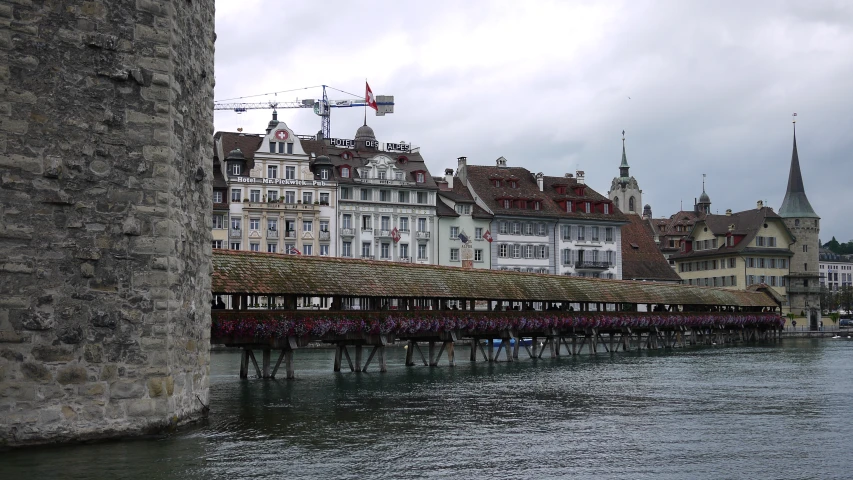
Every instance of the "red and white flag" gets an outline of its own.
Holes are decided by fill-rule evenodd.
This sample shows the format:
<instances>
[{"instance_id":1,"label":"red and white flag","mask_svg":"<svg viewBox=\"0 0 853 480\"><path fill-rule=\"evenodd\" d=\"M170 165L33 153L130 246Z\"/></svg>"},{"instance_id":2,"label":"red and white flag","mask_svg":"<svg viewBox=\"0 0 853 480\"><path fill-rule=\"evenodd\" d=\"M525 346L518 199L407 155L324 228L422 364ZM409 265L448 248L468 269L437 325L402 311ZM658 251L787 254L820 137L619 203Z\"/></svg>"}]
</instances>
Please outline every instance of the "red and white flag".
<instances>
[{"instance_id":1,"label":"red and white flag","mask_svg":"<svg viewBox=\"0 0 853 480\"><path fill-rule=\"evenodd\" d=\"M374 110L378 111L378 107L373 93L369 86L369 85L366 81L366 88L365 101L369 107L373 108Z\"/></svg>"},{"instance_id":2,"label":"red and white flag","mask_svg":"<svg viewBox=\"0 0 853 480\"><path fill-rule=\"evenodd\" d=\"M291 246L288 251L287 253L289 254L300 255L302 254L300 250L298 250L295 246Z\"/></svg>"},{"instance_id":3,"label":"red and white flag","mask_svg":"<svg viewBox=\"0 0 853 480\"><path fill-rule=\"evenodd\" d=\"M490 230L487 230L483 235L483 239L484 239L491 243L493 240L493 238L490 232Z\"/></svg>"}]
</instances>

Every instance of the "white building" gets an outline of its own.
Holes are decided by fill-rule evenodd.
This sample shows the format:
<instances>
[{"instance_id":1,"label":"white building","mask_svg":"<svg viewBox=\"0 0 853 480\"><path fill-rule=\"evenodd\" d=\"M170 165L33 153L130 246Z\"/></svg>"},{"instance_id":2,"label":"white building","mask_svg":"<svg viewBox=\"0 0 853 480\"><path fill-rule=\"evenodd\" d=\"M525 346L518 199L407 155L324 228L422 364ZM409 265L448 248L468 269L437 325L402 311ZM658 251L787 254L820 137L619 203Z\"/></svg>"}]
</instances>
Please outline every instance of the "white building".
<instances>
[{"instance_id":1,"label":"white building","mask_svg":"<svg viewBox=\"0 0 853 480\"><path fill-rule=\"evenodd\" d=\"M435 241L437 252L437 263L441 265L469 268L491 269L491 245L485 234L490 228L493 216L477 204L470 190L453 175L453 169L447 169L444 178L436 180L439 188L437 208L438 235Z\"/></svg>"},{"instance_id":2,"label":"white building","mask_svg":"<svg viewBox=\"0 0 853 480\"><path fill-rule=\"evenodd\" d=\"M853 261L849 257L836 254L828 250L821 248L819 254L819 267L820 283L821 287L825 287L831 292L837 292L846 286L853 286Z\"/></svg>"}]
</instances>

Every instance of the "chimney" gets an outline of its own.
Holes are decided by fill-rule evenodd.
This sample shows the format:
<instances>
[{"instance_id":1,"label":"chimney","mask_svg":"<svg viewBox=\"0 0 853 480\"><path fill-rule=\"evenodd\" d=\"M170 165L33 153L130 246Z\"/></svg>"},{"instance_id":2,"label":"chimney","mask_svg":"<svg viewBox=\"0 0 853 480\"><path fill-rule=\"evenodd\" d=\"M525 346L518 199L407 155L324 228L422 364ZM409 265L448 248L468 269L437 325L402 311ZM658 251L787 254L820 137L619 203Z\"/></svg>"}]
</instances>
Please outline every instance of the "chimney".
<instances>
[{"instance_id":1,"label":"chimney","mask_svg":"<svg viewBox=\"0 0 853 480\"><path fill-rule=\"evenodd\" d=\"M732 216L732 211L731 209L727 209L726 212L726 216Z\"/></svg>"},{"instance_id":2,"label":"chimney","mask_svg":"<svg viewBox=\"0 0 853 480\"><path fill-rule=\"evenodd\" d=\"M458 165L456 173L462 185L467 185L467 157L462 156L458 158ZM452 189L452 180L449 180L449 185L450 183Z\"/></svg>"},{"instance_id":3,"label":"chimney","mask_svg":"<svg viewBox=\"0 0 853 480\"><path fill-rule=\"evenodd\" d=\"M541 193L544 191L544 176L542 172L540 172L535 175L538 187Z\"/></svg>"},{"instance_id":4,"label":"chimney","mask_svg":"<svg viewBox=\"0 0 853 480\"><path fill-rule=\"evenodd\" d=\"M728 231L731 232L733 232L735 229L735 224L730 224L728 227Z\"/></svg>"},{"instance_id":5,"label":"chimney","mask_svg":"<svg viewBox=\"0 0 853 480\"><path fill-rule=\"evenodd\" d=\"M762 209L764 205L762 200L758 200L757 203L757 209Z\"/></svg>"},{"instance_id":6,"label":"chimney","mask_svg":"<svg viewBox=\"0 0 853 480\"><path fill-rule=\"evenodd\" d=\"M447 183L447 188L448 190L452 190L453 186L453 169L445 169L445 179Z\"/></svg>"},{"instance_id":7,"label":"chimney","mask_svg":"<svg viewBox=\"0 0 853 480\"><path fill-rule=\"evenodd\" d=\"M498 167L505 168L507 165L507 161L504 157L500 156L496 161L496 166Z\"/></svg>"},{"instance_id":8,"label":"chimney","mask_svg":"<svg viewBox=\"0 0 853 480\"><path fill-rule=\"evenodd\" d=\"M574 175L570 173L566 173L564 176L566 177L564 178L573 178L574 176Z\"/></svg>"},{"instance_id":9,"label":"chimney","mask_svg":"<svg viewBox=\"0 0 853 480\"><path fill-rule=\"evenodd\" d=\"M577 170L576 173L577 180L577 184L581 184L581 185L585 184L585 172L583 171Z\"/></svg>"}]
</instances>

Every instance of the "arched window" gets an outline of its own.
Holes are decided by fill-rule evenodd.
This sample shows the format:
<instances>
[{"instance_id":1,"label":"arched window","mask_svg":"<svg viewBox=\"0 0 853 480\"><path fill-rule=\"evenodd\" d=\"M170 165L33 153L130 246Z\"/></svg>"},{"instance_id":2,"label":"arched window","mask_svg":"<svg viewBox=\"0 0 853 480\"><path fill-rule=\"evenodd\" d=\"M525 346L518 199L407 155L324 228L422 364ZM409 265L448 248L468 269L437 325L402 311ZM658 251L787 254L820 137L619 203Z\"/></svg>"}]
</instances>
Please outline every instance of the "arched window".
<instances>
[{"instance_id":1,"label":"arched window","mask_svg":"<svg viewBox=\"0 0 853 480\"><path fill-rule=\"evenodd\" d=\"M799 226L800 222L799 219L795 219L795 226Z\"/></svg>"},{"instance_id":2,"label":"arched window","mask_svg":"<svg viewBox=\"0 0 853 480\"><path fill-rule=\"evenodd\" d=\"M635 200L633 196L629 198L629 212L631 212L635 211Z\"/></svg>"},{"instance_id":3,"label":"arched window","mask_svg":"<svg viewBox=\"0 0 853 480\"><path fill-rule=\"evenodd\" d=\"M613 200L615 205L618 209L619 205L619 199L618 197L614 197L615 198Z\"/></svg>"}]
</instances>

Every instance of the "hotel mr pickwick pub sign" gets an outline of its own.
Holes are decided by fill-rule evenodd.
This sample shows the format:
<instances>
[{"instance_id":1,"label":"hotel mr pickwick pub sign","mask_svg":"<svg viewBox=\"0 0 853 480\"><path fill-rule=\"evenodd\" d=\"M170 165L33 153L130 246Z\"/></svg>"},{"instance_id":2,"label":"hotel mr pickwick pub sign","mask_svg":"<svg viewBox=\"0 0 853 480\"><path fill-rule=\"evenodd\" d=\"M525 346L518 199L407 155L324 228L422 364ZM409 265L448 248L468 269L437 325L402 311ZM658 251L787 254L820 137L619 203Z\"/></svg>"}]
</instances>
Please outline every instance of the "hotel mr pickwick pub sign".
<instances>
[{"instance_id":1,"label":"hotel mr pickwick pub sign","mask_svg":"<svg viewBox=\"0 0 853 480\"><path fill-rule=\"evenodd\" d=\"M336 185L336 182L331 182L316 180L301 180L291 179L269 178L249 177L233 176L229 176L229 180L234 183L260 184L281 185L308 186L320 186L320 187Z\"/></svg>"},{"instance_id":2,"label":"hotel mr pickwick pub sign","mask_svg":"<svg viewBox=\"0 0 853 480\"><path fill-rule=\"evenodd\" d=\"M368 140L364 142L366 147L379 149L381 150L384 144L384 151L388 151L411 152L411 145L404 143L385 143L383 144L377 141ZM328 138L329 145L340 148L355 148L355 140L334 138Z\"/></svg>"}]
</instances>

